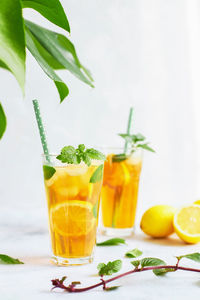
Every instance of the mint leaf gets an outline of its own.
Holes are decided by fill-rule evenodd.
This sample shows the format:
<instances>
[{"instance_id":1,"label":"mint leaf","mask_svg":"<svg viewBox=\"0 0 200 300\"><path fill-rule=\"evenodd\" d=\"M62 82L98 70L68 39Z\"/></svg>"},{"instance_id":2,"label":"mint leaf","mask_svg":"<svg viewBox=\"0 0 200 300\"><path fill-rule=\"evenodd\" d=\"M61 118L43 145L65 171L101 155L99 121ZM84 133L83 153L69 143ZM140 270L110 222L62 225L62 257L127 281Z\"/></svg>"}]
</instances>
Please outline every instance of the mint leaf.
<instances>
[{"instance_id":1,"label":"mint leaf","mask_svg":"<svg viewBox=\"0 0 200 300\"><path fill-rule=\"evenodd\" d=\"M117 272L121 269L122 265L122 261L120 260L116 260L112 262L108 262L107 264L103 264L103 263L98 264L97 269L99 270L99 274L100 276L107 275L112 275L112 274Z\"/></svg>"},{"instance_id":2,"label":"mint leaf","mask_svg":"<svg viewBox=\"0 0 200 300\"><path fill-rule=\"evenodd\" d=\"M84 161L86 165L90 166L91 164L91 160L88 154L87 153L83 153L81 157L83 161Z\"/></svg>"},{"instance_id":3,"label":"mint leaf","mask_svg":"<svg viewBox=\"0 0 200 300\"><path fill-rule=\"evenodd\" d=\"M76 150L73 146L67 146L63 148L62 147L61 153L58 157L57 155L57 159L61 160L63 164L64 163L75 164L77 163Z\"/></svg>"},{"instance_id":4,"label":"mint leaf","mask_svg":"<svg viewBox=\"0 0 200 300\"><path fill-rule=\"evenodd\" d=\"M196 262L200 262L200 253L196 252L197 253L188 254L177 257L178 260L179 258L179 260L183 258L187 258Z\"/></svg>"},{"instance_id":5,"label":"mint leaf","mask_svg":"<svg viewBox=\"0 0 200 300\"><path fill-rule=\"evenodd\" d=\"M105 155L98 151L92 148L91 149L87 149L86 152L89 156L91 159L100 160L104 160L106 159Z\"/></svg>"},{"instance_id":6,"label":"mint leaf","mask_svg":"<svg viewBox=\"0 0 200 300\"><path fill-rule=\"evenodd\" d=\"M140 260L134 260L136 261L132 261L131 264L137 268L137 266L138 268L140 264Z\"/></svg>"},{"instance_id":7,"label":"mint leaf","mask_svg":"<svg viewBox=\"0 0 200 300\"><path fill-rule=\"evenodd\" d=\"M118 289L120 286L112 286L111 287L107 287L103 290L107 291L110 291Z\"/></svg>"},{"instance_id":8,"label":"mint leaf","mask_svg":"<svg viewBox=\"0 0 200 300\"><path fill-rule=\"evenodd\" d=\"M66 280L67 276L63 276L60 281L62 283Z\"/></svg>"},{"instance_id":9,"label":"mint leaf","mask_svg":"<svg viewBox=\"0 0 200 300\"><path fill-rule=\"evenodd\" d=\"M125 240L121 238L111 238L113 239L109 239L103 242L95 244L98 246L114 246L122 244L125 244Z\"/></svg>"},{"instance_id":10,"label":"mint leaf","mask_svg":"<svg viewBox=\"0 0 200 300\"><path fill-rule=\"evenodd\" d=\"M125 153L121 153L123 154L117 154L113 156L112 157L112 162L119 162L123 161L127 159L127 157Z\"/></svg>"},{"instance_id":11,"label":"mint leaf","mask_svg":"<svg viewBox=\"0 0 200 300\"><path fill-rule=\"evenodd\" d=\"M137 146L138 148L142 148L149 151L154 152L156 151L147 145L149 144L138 144Z\"/></svg>"},{"instance_id":12,"label":"mint leaf","mask_svg":"<svg viewBox=\"0 0 200 300\"><path fill-rule=\"evenodd\" d=\"M18 259L13 258L7 255L1 254L0 255L0 264L25 264Z\"/></svg>"},{"instance_id":13,"label":"mint leaf","mask_svg":"<svg viewBox=\"0 0 200 300\"><path fill-rule=\"evenodd\" d=\"M47 165L43 165L43 171L45 180L48 180L49 179L55 174L56 170L56 169L52 167Z\"/></svg>"},{"instance_id":14,"label":"mint leaf","mask_svg":"<svg viewBox=\"0 0 200 300\"><path fill-rule=\"evenodd\" d=\"M98 210L99 202L98 199L93 207L93 209L92 209L94 217L97 218L98 214Z\"/></svg>"},{"instance_id":15,"label":"mint leaf","mask_svg":"<svg viewBox=\"0 0 200 300\"><path fill-rule=\"evenodd\" d=\"M166 263L162 260L157 258L153 258L149 257L150 258L143 258L141 261L141 266L142 268L148 266L153 266L166 265Z\"/></svg>"},{"instance_id":16,"label":"mint leaf","mask_svg":"<svg viewBox=\"0 0 200 300\"><path fill-rule=\"evenodd\" d=\"M80 152L84 152L85 148L85 145L84 144L80 144L78 145L78 149Z\"/></svg>"},{"instance_id":17,"label":"mint leaf","mask_svg":"<svg viewBox=\"0 0 200 300\"><path fill-rule=\"evenodd\" d=\"M141 256L143 252L136 248L134 249L129 251L124 255L127 257L131 258L135 258Z\"/></svg>"},{"instance_id":18,"label":"mint leaf","mask_svg":"<svg viewBox=\"0 0 200 300\"><path fill-rule=\"evenodd\" d=\"M94 183L98 182L102 179L103 175L103 164L99 166L97 166L99 167L95 170L90 179L90 183Z\"/></svg>"},{"instance_id":19,"label":"mint leaf","mask_svg":"<svg viewBox=\"0 0 200 300\"><path fill-rule=\"evenodd\" d=\"M153 273L157 276L163 276L167 273L170 272L174 272L177 270L175 269L157 269L153 270Z\"/></svg>"}]
</instances>

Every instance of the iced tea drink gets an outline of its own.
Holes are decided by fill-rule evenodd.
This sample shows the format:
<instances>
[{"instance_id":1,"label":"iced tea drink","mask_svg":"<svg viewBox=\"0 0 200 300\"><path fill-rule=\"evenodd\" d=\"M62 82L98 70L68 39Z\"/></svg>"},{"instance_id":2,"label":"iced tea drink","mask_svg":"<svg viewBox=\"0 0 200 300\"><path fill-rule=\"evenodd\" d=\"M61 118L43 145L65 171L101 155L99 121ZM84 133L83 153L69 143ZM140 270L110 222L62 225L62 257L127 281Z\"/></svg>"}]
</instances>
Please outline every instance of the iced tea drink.
<instances>
[{"instance_id":1,"label":"iced tea drink","mask_svg":"<svg viewBox=\"0 0 200 300\"><path fill-rule=\"evenodd\" d=\"M73 265L91 262L93 258L93 253L96 241L96 234L98 219L98 213L100 193L102 184L102 179L95 183L90 182L91 177L100 165L103 167L103 162L99 161L92 162L92 164L88 167L85 163L81 162L80 164L66 164L64 165L56 159L56 156L51 156L51 161L53 161L53 166L48 166L48 162L44 161L46 172L45 186L48 204L49 226L52 246L53 258L56 263L62 265ZM51 176L48 179L48 167Z\"/></svg>"},{"instance_id":2,"label":"iced tea drink","mask_svg":"<svg viewBox=\"0 0 200 300\"><path fill-rule=\"evenodd\" d=\"M108 154L104 166L104 174L103 185L101 194L102 202L102 218L104 229L106 234L111 235L130 235L133 231L134 223L135 219L138 195L139 181L142 164L142 153L141 149L136 149L133 153L125 157L122 155Z\"/></svg>"}]
</instances>

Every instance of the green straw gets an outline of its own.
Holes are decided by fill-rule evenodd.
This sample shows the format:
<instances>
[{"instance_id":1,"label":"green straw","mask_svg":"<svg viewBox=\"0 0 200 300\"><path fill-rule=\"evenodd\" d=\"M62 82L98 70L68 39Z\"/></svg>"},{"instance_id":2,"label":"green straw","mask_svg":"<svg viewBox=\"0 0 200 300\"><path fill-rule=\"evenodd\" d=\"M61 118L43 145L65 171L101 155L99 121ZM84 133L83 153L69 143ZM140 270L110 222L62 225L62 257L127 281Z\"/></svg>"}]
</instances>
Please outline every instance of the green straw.
<instances>
[{"instance_id":1,"label":"green straw","mask_svg":"<svg viewBox=\"0 0 200 300\"><path fill-rule=\"evenodd\" d=\"M38 101L37 100L33 100L33 104L36 118L38 126L40 136L43 149L46 159L50 164L49 152L46 138L44 127L42 121L39 105Z\"/></svg>"},{"instance_id":2,"label":"green straw","mask_svg":"<svg viewBox=\"0 0 200 300\"><path fill-rule=\"evenodd\" d=\"M132 128L133 120L133 107L130 108L128 123L127 128L127 132L125 133L130 134L131 128ZM126 139L124 147L124 152L126 155L128 145L128 141Z\"/></svg>"}]
</instances>

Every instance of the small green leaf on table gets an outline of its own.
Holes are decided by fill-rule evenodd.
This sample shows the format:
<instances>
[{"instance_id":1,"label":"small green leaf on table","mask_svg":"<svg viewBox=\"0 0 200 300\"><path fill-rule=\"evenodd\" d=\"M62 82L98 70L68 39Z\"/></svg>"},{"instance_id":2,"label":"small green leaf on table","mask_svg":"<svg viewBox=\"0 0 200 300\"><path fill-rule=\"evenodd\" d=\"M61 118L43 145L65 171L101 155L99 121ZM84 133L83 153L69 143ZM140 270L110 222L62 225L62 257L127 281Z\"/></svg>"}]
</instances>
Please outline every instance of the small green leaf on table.
<instances>
[{"instance_id":1,"label":"small green leaf on table","mask_svg":"<svg viewBox=\"0 0 200 300\"><path fill-rule=\"evenodd\" d=\"M18 259L16 259L4 254L0 254L0 264L25 264Z\"/></svg>"},{"instance_id":2,"label":"small green leaf on table","mask_svg":"<svg viewBox=\"0 0 200 300\"><path fill-rule=\"evenodd\" d=\"M90 179L90 183L94 183L98 182L102 179L103 175L103 164L99 166L97 166L99 167L95 170Z\"/></svg>"},{"instance_id":3,"label":"small green leaf on table","mask_svg":"<svg viewBox=\"0 0 200 300\"><path fill-rule=\"evenodd\" d=\"M143 252L136 248L134 249L129 251L124 255L127 257L132 258L136 258L142 255L143 253Z\"/></svg>"},{"instance_id":4,"label":"small green leaf on table","mask_svg":"<svg viewBox=\"0 0 200 300\"><path fill-rule=\"evenodd\" d=\"M0 102L0 139L1 139L6 129L6 127L7 123L5 114L2 106Z\"/></svg>"},{"instance_id":5,"label":"small green leaf on table","mask_svg":"<svg viewBox=\"0 0 200 300\"><path fill-rule=\"evenodd\" d=\"M114 261L106 263L108 264L102 263L98 264L97 269L99 270L99 274L100 276L107 275L112 275L112 274L117 272L121 269L122 265L122 261L120 260L116 260Z\"/></svg>"},{"instance_id":6,"label":"small green leaf on table","mask_svg":"<svg viewBox=\"0 0 200 300\"><path fill-rule=\"evenodd\" d=\"M114 246L122 244L125 244L125 240L121 238L111 238L113 239L109 239L103 242L95 244L98 246Z\"/></svg>"},{"instance_id":7,"label":"small green leaf on table","mask_svg":"<svg viewBox=\"0 0 200 300\"><path fill-rule=\"evenodd\" d=\"M43 165L43 169L45 181L46 180L50 179L55 173L56 171L56 169L52 167L47 165Z\"/></svg>"},{"instance_id":8,"label":"small green leaf on table","mask_svg":"<svg viewBox=\"0 0 200 300\"><path fill-rule=\"evenodd\" d=\"M110 286L112 287L107 287L103 290L108 291L112 291L117 289L121 286Z\"/></svg>"}]
</instances>

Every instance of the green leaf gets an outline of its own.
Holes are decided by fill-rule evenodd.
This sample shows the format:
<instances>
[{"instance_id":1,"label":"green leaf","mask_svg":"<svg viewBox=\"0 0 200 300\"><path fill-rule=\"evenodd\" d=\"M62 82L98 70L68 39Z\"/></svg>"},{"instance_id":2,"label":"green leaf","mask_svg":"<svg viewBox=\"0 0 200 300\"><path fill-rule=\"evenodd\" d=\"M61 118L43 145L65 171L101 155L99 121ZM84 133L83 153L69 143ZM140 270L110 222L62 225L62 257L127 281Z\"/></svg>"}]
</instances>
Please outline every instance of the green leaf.
<instances>
[{"instance_id":1,"label":"green leaf","mask_svg":"<svg viewBox=\"0 0 200 300\"><path fill-rule=\"evenodd\" d=\"M99 167L95 170L90 179L90 183L94 183L98 182L102 179L103 175L103 169L104 165L103 164L99 166L97 166Z\"/></svg>"},{"instance_id":2,"label":"green leaf","mask_svg":"<svg viewBox=\"0 0 200 300\"><path fill-rule=\"evenodd\" d=\"M63 149L62 147L61 154L56 157L58 159L62 161L62 163L77 164L78 162L77 163L76 149L72 146L65 146Z\"/></svg>"},{"instance_id":3,"label":"green leaf","mask_svg":"<svg viewBox=\"0 0 200 300\"><path fill-rule=\"evenodd\" d=\"M174 272L177 270L175 269L156 269L152 271L154 272L153 273L157 276L162 276L166 275L166 273L170 272Z\"/></svg>"},{"instance_id":4,"label":"green leaf","mask_svg":"<svg viewBox=\"0 0 200 300\"><path fill-rule=\"evenodd\" d=\"M43 165L43 171L45 180L48 180L49 179L55 174L56 170L56 169L52 167L47 165Z\"/></svg>"},{"instance_id":5,"label":"green leaf","mask_svg":"<svg viewBox=\"0 0 200 300\"><path fill-rule=\"evenodd\" d=\"M85 148L85 145L84 144L80 144L78 145L78 149L80 152L84 152Z\"/></svg>"},{"instance_id":6,"label":"green leaf","mask_svg":"<svg viewBox=\"0 0 200 300\"><path fill-rule=\"evenodd\" d=\"M131 136L132 138L133 143L136 143L140 141L144 141L146 138L141 134L139 133Z\"/></svg>"},{"instance_id":7,"label":"green leaf","mask_svg":"<svg viewBox=\"0 0 200 300\"><path fill-rule=\"evenodd\" d=\"M60 98L60 102L61 102L68 96L69 92L69 90L65 83L61 81L62 82L56 81L54 81L55 84L59 94Z\"/></svg>"},{"instance_id":8,"label":"green leaf","mask_svg":"<svg viewBox=\"0 0 200 300\"><path fill-rule=\"evenodd\" d=\"M89 156L91 159L99 160L103 160L103 162L106 158L104 154L99 151L92 148L91 149L87 149L86 152Z\"/></svg>"},{"instance_id":9,"label":"green leaf","mask_svg":"<svg viewBox=\"0 0 200 300\"><path fill-rule=\"evenodd\" d=\"M29 50L36 60L45 73L53 80L56 86L60 96L60 101L62 102L69 93L68 87L66 85L55 72L46 60L46 57L42 56L42 52L38 50L39 49L41 50L42 47L39 43L35 38L34 36L26 26L26 31L25 29L26 35L26 42L28 50Z\"/></svg>"},{"instance_id":10,"label":"green leaf","mask_svg":"<svg viewBox=\"0 0 200 300\"><path fill-rule=\"evenodd\" d=\"M125 240L121 238L111 238L113 239L109 239L103 242L95 244L98 246L114 246L122 244L125 244Z\"/></svg>"},{"instance_id":11,"label":"green leaf","mask_svg":"<svg viewBox=\"0 0 200 300\"><path fill-rule=\"evenodd\" d=\"M112 156L112 162L119 162L123 161L127 159L127 155L124 153L120 154L117 154Z\"/></svg>"},{"instance_id":12,"label":"green leaf","mask_svg":"<svg viewBox=\"0 0 200 300\"><path fill-rule=\"evenodd\" d=\"M64 283L65 279L66 281L67 276L63 276L60 281L62 283Z\"/></svg>"},{"instance_id":13,"label":"green leaf","mask_svg":"<svg viewBox=\"0 0 200 300\"><path fill-rule=\"evenodd\" d=\"M38 41L56 60L74 75L80 80L88 84L93 87L93 85L90 80L86 77L82 71L82 67L77 56L74 46L69 39L62 35L44 28L27 20L25 22L26 25Z\"/></svg>"},{"instance_id":14,"label":"green leaf","mask_svg":"<svg viewBox=\"0 0 200 300\"><path fill-rule=\"evenodd\" d=\"M22 10L20 0L1 0L0 7L0 59L9 69L13 74L17 80L24 93L25 77L25 47L24 28L22 14Z\"/></svg>"},{"instance_id":15,"label":"green leaf","mask_svg":"<svg viewBox=\"0 0 200 300\"><path fill-rule=\"evenodd\" d=\"M0 139L1 139L6 129L7 123L5 114L2 106L0 102Z\"/></svg>"},{"instance_id":16,"label":"green leaf","mask_svg":"<svg viewBox=\"0 0 200 300\"><path fill-rule=\"evenodd\" d=\"M156 151L147 145L149 144L138 144L137 146L138 148L142 148L149 151L154 152Z\"/></svg>"},{"instance_id":17,"label":"green leaf","mask_svg":"<svg viewBox=\"0 0 200 300\"><path fill-rule=\"evenodd\" d=\"M0 264L25 264L18 259L13 258L7 255L1 254L0 255Z\"/></svg>"},{"instance_id":18,"label":"green leaf","mask_svg":"<svg viewBox=\"0 0 200 300\"><path fill-rule=\"evenodd\" d=\"M140 256L144 253L143 252L136 248L134 249L129 251L124 255L127 257L131 258L135 258Z\"/></svg>"},{"instance_id":19,"label":"green leaf","mask_svg":"<svg viewBox=\"0 0 200 300\"><path fill-rule=\"evenodd\" d=\"M83 153L81 156L83 161L84 161L86 165L90 166L91 164L91 160L88 154L87 153Z\"/></svg>"},{"instance_id":20,"label":"green leaf","mask_svg":"<svg viewBox=\"0 0 200 300\"><path fill-rule=\"evenodd\" d=\"M0 60L0 68L7 69L5 70L11 71L9 69L4 62Z\"/></svg>"},{"instance_id":21,"label":"green leaf","mask_svg":"<svg viewBox=\"0 0 200 300\"><path fill-rule=\"evenodd\" d=\"M153 266L166 265L166 263L162 260L157 258L153 258L149 257L150 258L143 258L141 261L141 267L143 268L147 266Z\"/></svg>"},{"instance_id":22,"label":"green leaf","mask_svg":"<svg viewBox=\"0 0 200 300\"><path fill-rule=\"evenodd\" d=\"M196 252L197 253L188 254L177 257L179 260L183 258L187 258L196 262L200 262L200 253Z\"/></svg>"},{"instance_id":23,"label":"green leaf","mask_svg":"<svg viewBox=\"0 0 200 300\"><path fill-rule=\"evenodd\" d=\"M134 260L136 261L132 261L131 264L137 268L138 268L140 264L140 260Z\"/></svg>"},{"instance_id":24,"label":"green leaf","mask_svg":"<svg viewBox=\"0 0 200 300\"><path fill-rule=\"evenodd\" d=\"M107 275L112 275L112 274L117 272L121 269L122 265L122 261L120 260L116 260L112 262L108 262L107 264L103 264L103 263L98 264L97 269L99 270L99 274L100 276Z\"/></svg>"},{"instance_id":25,"label":"green leaf","mask_svg":"<svg viewBox=\"0 0 200 300\"><path fill-rule=\"evenodd\" d=\"M103 290L108 291L112 291L117 289L121 286L110 286L112 287L107 287Z\"/></svg>"},{"instance_id":26,"label":"green leaf","mask_svg":"<svg viewBox=\"0 0 200 300\"><path fill-rule=\"evenodd\" d=\"M82 283L79 281L74 281L70 283L73 285L78 285Z\"/></svg>"},{"instance_id":27,"label":"green leaf","mask_svg":"<svg viewBox=\"0 0 200 300\"><path fill-rule=\"evenodd\" d=\"M58 0L21 0L23 8L31 8L35 10L51 22L64 29L69 32L70 32L70 28L69 23L63 8L61 4Z\"/></svg>"},{"instance_id":28,"label":"green leaf","mask_svg":"<svg viewBox=\"0 0 200 300\"><path fill-rule=\"evenodd\" d=\"M93 211L92 209L94 217L97 218L98 214L99 201L98 199L93 207Z\"/></svg>"}]
</instances>

